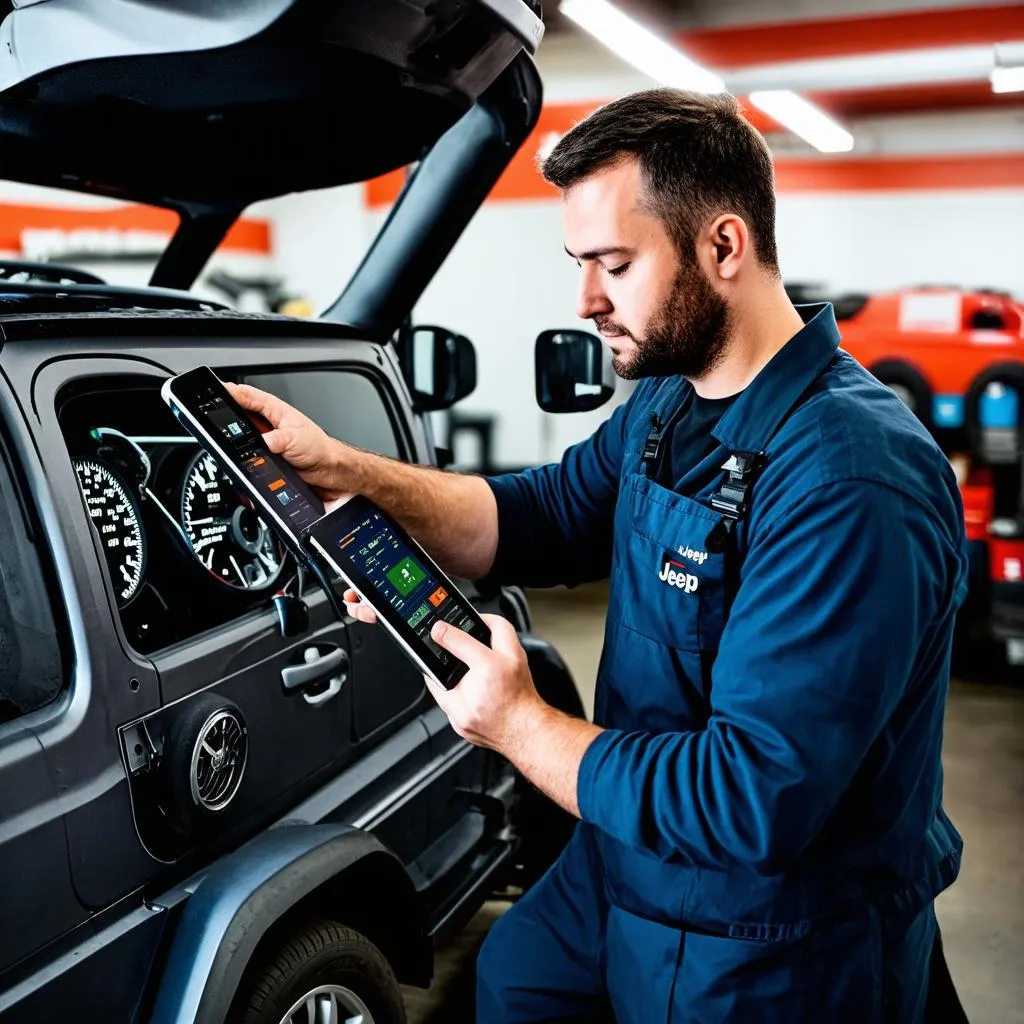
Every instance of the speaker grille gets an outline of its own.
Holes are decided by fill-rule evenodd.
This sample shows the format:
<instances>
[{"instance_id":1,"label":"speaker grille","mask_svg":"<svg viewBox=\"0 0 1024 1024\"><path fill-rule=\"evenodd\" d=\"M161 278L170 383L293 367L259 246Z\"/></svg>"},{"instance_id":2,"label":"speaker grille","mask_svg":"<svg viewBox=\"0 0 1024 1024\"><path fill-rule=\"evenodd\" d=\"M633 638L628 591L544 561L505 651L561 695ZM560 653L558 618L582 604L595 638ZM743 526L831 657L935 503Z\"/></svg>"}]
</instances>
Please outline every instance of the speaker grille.
<instances>
[{"instance_id":1,"label":"speaker grille","mask_svg":"<svg viewBox=\"0 0 1024 1024\"><path fill-rule=\"evenodd\" d=\"M192 754L190 780L192 798L196 805L210 812L222 811L230 804L237 792L244 773L247 753L247 735L243 722L235 712L224 709L214 713L207 719L199 733Z\"/></svg>"}]
</instances>

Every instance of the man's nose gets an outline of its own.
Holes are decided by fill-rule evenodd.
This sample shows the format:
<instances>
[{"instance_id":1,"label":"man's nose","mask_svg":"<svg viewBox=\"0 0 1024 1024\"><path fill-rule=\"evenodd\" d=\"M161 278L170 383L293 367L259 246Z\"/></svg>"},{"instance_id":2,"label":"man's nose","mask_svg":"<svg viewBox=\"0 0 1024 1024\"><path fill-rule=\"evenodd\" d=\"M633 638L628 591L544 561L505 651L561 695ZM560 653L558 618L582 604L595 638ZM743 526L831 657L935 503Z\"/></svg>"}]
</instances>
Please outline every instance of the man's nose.
<instances>
[{"instance_id":1,"label":"man's nose","mask_svg":"<svg viewBox=\"0 0 1024 1024\"><path fill-rule=\"evenodd\" d=\"M581 319L590 319L598 315L607 315L611 313L614 307L605 292L599 277L598 267L585 265L581 269L577 302L577 316Z\"/></svg>"}]
</instances>

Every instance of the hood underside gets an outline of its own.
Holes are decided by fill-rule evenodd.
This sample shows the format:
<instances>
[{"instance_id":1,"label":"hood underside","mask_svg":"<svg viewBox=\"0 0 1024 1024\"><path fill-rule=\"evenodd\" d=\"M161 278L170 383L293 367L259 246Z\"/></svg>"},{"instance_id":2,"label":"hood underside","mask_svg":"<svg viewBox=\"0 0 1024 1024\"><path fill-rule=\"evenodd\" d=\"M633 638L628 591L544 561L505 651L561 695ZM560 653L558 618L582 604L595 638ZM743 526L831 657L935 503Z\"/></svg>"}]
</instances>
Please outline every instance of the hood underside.
<instances>
[{"instance_id":1,"label":"hood underside","mask_svg":"<svg viewBox=\"0 0 1024 1024\"><path fill-rule=\"evenodd\" d=\"M89 192L192 211L241 209L257 200L296 191L361 181L416 161L473 105L521 50L534 51L542 31L540 20L524 0L226 0L215 5L195 0L17 0L0 29L0 169L1 178Z\"/></svg>"}]
</instances>

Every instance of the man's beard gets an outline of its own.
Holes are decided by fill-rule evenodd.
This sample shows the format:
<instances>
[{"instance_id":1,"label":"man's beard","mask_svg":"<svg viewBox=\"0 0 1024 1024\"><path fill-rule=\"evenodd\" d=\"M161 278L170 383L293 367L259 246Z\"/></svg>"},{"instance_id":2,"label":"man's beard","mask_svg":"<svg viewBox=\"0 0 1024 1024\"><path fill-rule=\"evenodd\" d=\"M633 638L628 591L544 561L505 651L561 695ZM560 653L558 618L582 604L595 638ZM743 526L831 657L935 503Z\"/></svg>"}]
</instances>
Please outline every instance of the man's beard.
<instances>
[{"instance_id":1,"label":"man's beard","mask_svg":"<svg viewBox=\"0 0 1024 1024\"><path fill-rule=\"evenodd\" d=\"M613 368L621 378L631 380L652 377L679 375L692 379L702 378L721 361L731 329L729 310L725 301L715 291L697 263L684 261L676 275L668 301L650 319L642 336L634 336L608 318L594 317L595 325L604 332L624 334L634 340L635 348L630 360L614 357Z\"/></svg>"}]
</instances>

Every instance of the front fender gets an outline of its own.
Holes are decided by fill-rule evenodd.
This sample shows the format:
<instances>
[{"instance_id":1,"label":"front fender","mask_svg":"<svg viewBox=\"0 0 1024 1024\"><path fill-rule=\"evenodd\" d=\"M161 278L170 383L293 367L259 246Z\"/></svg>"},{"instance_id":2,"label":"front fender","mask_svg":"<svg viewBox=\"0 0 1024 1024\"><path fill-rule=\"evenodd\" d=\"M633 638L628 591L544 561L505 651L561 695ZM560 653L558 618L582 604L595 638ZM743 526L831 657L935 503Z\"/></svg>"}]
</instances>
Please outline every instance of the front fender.
<instances>
[{"instance_id":1,"label":"front fender","mask_svg":"<svg viewBox=\"0 0 1024 1024\"><path fill-rule=\"evenodd\" d=\"M339 905L337 882L347 871L372 864L374 877L380 879L380 892L391 908L400 903L406 910L422 956L430 947L420 927L414 887L401 862L371 834L342 824L294 824L270 829L218 862L207 871L185 903L156 996L151 1024L223 1024L247 964L266 931L313 893L328 887L331 898L316 902L318 910L326 915ZM361 886L365 887L365 874L360 872Z\"/></svg>"}]
</instances>

